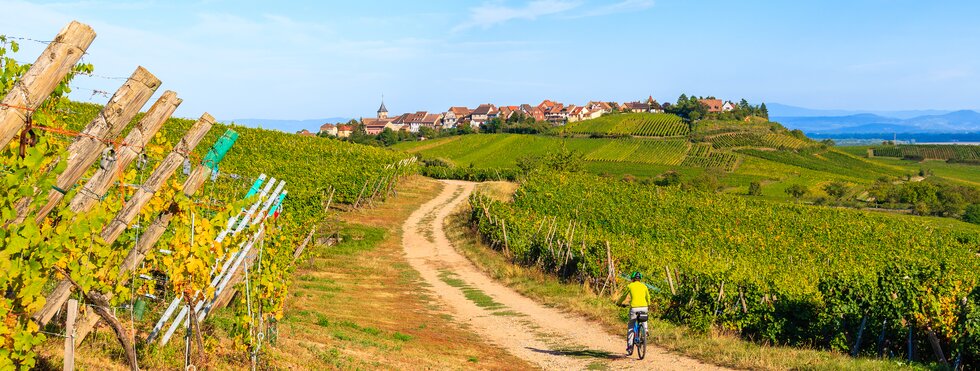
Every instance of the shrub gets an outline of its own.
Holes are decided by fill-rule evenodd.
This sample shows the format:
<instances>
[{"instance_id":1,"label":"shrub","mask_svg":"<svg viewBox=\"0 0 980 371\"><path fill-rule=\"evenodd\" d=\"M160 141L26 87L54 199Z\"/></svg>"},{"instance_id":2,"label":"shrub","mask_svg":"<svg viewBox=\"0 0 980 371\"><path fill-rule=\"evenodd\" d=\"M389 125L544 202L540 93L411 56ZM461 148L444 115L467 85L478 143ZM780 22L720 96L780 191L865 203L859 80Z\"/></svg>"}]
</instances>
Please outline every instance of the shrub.
<instances>
[{"instance_id":1,"label":"shrub","mask_svg":"<svg viewBox=\"0 0 980 371\"><path fill-rule=\"evenodd\" d=\"M965 209L963 216L963 220L970 223L976 224L980 224L980 204L972 204Z\"/></svg>"}]
</instances>

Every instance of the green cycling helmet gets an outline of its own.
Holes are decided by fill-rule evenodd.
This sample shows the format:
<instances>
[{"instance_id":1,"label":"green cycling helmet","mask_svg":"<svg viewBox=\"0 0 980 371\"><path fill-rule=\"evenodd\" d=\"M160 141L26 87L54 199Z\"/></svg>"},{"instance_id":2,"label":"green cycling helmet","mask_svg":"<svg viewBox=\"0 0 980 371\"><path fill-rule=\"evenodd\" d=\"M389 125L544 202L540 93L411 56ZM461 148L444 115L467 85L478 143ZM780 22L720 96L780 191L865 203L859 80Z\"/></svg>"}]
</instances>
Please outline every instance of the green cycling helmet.
<instances>
[{"instance_id":1,"label":"green cycling helmet","mask_svg":"<svg viewBox=\"0 0 980 371\"><path fill-rule=\"evenodd\" d=\"M632 273L631 278L632 279L634 280L638 280L642 278L642 276L640 272L636 271L637 272Z\"/></svg>"}]
</instances>

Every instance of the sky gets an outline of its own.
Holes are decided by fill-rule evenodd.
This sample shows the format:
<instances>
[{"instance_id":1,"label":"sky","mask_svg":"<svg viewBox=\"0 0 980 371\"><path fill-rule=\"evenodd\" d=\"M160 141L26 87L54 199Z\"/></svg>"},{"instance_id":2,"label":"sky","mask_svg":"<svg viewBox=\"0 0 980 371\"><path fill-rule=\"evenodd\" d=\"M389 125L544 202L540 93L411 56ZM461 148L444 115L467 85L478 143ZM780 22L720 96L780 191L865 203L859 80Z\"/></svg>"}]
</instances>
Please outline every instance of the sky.
<instances>
[{"instance_id":1,"label":"sky","mask_svg":"<svg viewBox=\"0 0 980 371\"><path fill-rule=\"evenodd\" d=\"M127 77L141 64L164 82L157 95L169 88L185 100L175 115L194 118L206 111L220 119L251 118L300 120L333 117L373 117L382 98L390 112L441 111L460 105L537 103L546 98L579 105L590 100L630 101L652 96L660 101L675 101L680 93L826 109L870 110L979 109L980 98L980 2L879 0L823 1L560 0L292 1L125 1L77 0L40 1L0 0L0 34L48 41L72 19L91 25L98 35L85 58L104 77ZM121 80L79 76L73 98L102 104L108 99L91 91L114 92ZM22 40L17 60L31 63L46 45Z\"/></svg>"}]
</instances>

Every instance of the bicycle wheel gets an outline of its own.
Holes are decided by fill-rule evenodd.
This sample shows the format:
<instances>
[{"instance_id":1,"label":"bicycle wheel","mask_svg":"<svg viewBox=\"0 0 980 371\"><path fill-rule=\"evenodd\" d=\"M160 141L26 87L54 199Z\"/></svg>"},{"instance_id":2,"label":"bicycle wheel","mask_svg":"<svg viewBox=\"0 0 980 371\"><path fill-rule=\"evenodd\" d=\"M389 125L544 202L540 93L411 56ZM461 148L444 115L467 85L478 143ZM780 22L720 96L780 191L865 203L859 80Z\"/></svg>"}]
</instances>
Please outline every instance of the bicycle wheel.
<instances>
[{"instance_id":1,"label":"bicycle wheel","mask_svg":"<svg viewBox=\"0 0 980 371\"><path fill-rule=\"evenodd\" d=\"M646 352L646 335L644 331L641 331L638 339L638 344L636 345L636 349L637 355L640 360L644 359Z\"/></svg>"}]
</instances>

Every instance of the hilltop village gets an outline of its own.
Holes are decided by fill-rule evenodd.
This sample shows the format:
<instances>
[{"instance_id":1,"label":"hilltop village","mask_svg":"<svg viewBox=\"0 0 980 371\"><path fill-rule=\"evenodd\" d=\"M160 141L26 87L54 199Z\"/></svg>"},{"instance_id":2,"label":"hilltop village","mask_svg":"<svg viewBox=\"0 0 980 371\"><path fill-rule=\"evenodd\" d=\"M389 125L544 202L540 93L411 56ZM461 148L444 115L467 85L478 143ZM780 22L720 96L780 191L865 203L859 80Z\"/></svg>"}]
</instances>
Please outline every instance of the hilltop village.
<instances>
[{"instance_id":1,"label":"hilltop village","mask_svg":"<svg viewBox=\"0 0 980 371\"><path fill-rule=\"evenodd\" d=\"M479 131L488 123L496 119L507 122L547 123L554 127L568 123L598 118L606 114L619 113L657 113L670 112L678 105L667 102L661 104L651 96L644 100L623 103L600 101L591 101L583 105L567 104L550 100L545 100L538 104L504 105L482 104L474 108L462 106L454 106L443 112L434 112L420 111L391 116L383 101L377 111L376 117L362 118L346 123L326 123L321 126L317 134L304 129L296 134L307 136L327 136L347 138L360 129L367 135L379 135L388 128L393 132L418 133L430 130L457 129ZM697 102L700 109L706 114L716 114L736 111L742 106L750 107L747 102L736 103L711 97L701 98L690 97L690 101ZM687 102L688 98L682 95L678 102Z\"/></svg>"}]
</instances>

